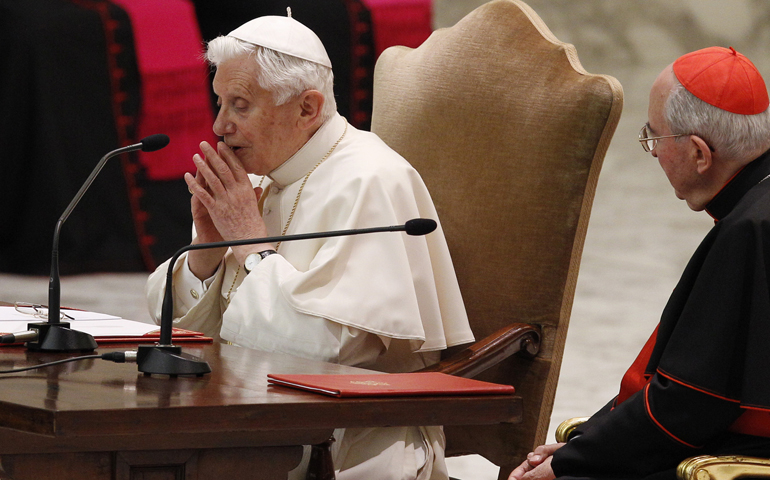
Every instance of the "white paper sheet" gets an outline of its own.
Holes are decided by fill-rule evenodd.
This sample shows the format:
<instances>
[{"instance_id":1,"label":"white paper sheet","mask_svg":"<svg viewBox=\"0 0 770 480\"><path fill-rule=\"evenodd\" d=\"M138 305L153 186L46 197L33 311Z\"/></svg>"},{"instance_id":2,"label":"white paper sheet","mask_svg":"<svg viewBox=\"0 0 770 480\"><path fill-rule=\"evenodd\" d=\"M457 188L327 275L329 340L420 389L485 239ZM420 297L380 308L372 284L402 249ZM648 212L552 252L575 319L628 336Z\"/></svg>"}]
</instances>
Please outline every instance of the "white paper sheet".
<instances>
[{"instance_id":1,"label":"white paper sheet","mask_svg":"<svg viewBox=\"0 0 770 480\"><path fill-rule=\"evenodd\" d=\"M156 325L124 319L116 316L95 312L64 309L65 313L75 319L68 321L71 329L81 331L96 337L141 336L159 329ZM0 306L0 333L15 333L27 331L29 323L45 322L46 320L16 311L14 307Z\"/></svg>"},{"instance_id":2,"label":"white paper sheet","mask_svg":"<svg viewBox=\"0 0 770 480\"><path fill-rule=\"evenodd\" d=\"M121 318L117 316L102 313L68 309L67 309L60 310L74 320L85 321L95 321L116 320L120 320ZM14 306L0 306L0 322L13 321L38 321L45 320L17 311Z\"/></svg>"}]
</instances>

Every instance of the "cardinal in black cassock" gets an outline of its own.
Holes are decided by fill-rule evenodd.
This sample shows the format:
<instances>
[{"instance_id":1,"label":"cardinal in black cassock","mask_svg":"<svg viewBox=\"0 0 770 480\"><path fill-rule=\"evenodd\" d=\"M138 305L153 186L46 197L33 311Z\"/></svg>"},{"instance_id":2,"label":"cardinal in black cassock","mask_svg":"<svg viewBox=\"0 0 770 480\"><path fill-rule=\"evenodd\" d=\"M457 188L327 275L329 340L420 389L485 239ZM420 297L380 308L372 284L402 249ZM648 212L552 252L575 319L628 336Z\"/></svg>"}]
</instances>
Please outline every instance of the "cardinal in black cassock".
<instances>
[{"instance_id":1,"label":"cardinal in black cassock","mask_svg":"<svg viewBox=\"0 0 770 480\"><path fill-rule=\"evenodd\" d=\"M677 464L690 456L734 454L770 457L770 114L767 88L755 65L731 48L711 47L682 56L659 75L650 94L649 120L639 133L644 149L657 157L678 197L685 200L694 211L706 210L716 222L692 257L665 308L660 323L621 382L620 394L575 431L567 443L538 447L509 477L516 480L548 480L553 478L652 479L674 480Z\"/></svg>"}]
</instances>

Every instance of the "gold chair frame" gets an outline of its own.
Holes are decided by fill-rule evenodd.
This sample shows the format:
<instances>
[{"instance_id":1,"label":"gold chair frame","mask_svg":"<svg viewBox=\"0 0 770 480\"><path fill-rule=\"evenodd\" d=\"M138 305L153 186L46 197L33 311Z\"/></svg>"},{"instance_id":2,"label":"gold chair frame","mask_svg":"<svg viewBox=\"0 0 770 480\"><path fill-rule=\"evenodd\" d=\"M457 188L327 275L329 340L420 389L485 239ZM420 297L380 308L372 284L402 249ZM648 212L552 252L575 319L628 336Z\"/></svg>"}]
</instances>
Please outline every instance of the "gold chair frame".
<instances>
[{"instance_id":1,"label":"gold chair frame","mask_svg":"<svg viewBox=\"0 0 770 480\"><path fill-rule=\"evenodd\" d=\"M760 478L770 478L770 459L737 455L723 456L713 456L706 455L687 458L678 465L676 473L679 480L732 480L743 477ZM590 417L576 417L564 421L558 427L555 434L557 442L566 442L573 431Z\"/></svg>"}]
</instances>

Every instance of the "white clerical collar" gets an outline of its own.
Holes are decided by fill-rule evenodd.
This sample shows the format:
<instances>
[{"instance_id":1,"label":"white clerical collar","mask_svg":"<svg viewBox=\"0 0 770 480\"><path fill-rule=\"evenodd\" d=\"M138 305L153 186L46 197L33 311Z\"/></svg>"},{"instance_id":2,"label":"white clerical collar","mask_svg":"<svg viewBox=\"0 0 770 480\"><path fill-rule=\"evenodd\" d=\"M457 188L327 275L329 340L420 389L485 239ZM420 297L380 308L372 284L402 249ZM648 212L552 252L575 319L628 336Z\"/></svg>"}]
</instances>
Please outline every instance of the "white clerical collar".
<instances>
[{"instance_id":1,"label":"white clerical collar","mask_svg":"<svg viewBox=\"0 0 770 480\"><path fill-rule=\"evenodd\" d=\"M306 143L291 157L267 175L280 189L301 179L314 168L340 138L346 127L346 119L337 113L333 117L324 123Z\"/></svg>"}]
</instances>

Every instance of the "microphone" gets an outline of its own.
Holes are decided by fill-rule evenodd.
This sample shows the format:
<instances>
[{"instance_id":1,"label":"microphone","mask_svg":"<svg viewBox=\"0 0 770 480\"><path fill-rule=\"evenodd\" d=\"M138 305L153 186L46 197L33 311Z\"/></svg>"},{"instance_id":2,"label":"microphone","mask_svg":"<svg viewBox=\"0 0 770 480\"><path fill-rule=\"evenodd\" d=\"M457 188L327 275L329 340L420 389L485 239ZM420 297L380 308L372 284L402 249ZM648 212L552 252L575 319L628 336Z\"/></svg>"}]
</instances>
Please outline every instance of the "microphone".
<instances>
[{"instance_id":1,"label":"microphone","mask_svg":"<svg viewBox=\"0 0 770 480\"><path fill-rule=\"evenodd\" d=\"M167 135L163 134L156 134L145 137L139 142L141 143L131 146L124 148L129 148L136 147L136 145L141 145L140 149L144 152L151 152L162 149L170 143L170 139Z\"/></svg>"},{"instance_id":2,"label":"microphone","mask_svg":"<svg viewBox=\"0 0 770 480\"><path fill-rule=\"evenodd\" d=\"M437 223L431 219L418 218L407 221L404 226L404 229L407 234L413 236L422 236L432 232L437 228Z\"/></svg>"},{"instance_id":3,"label":"microphone","mask_svg":"<svg viewBox=\"0 0 770 480\"><path fill-rule=\"evenodd\" d=\"M26 343L27 349L35 351L47 351L58 352L91 351L98 347L92 335L69 329L70 323L60 321L60 293L59 256L58 248L60 233L63 224L72 212L109 159L120 154L140 150L147 152L155 151L164 148L170 141L169 136L162 134L155 134L144 138L138 143L114 150L106 154L98 163L56 223L53 239L48 305L48 322L28 324L29 330L34 330L38 333L37 338Z\"/></svg>"},{"instance_id":4,"label":"microphone","mask_svg":"<svg viewBox=\"0 0 770 480\"><path fill-rule=\"evenodd\" d=\"M181 348L172 344L173 312L173 294L172 283L173 269L179 257L186 251L266 243L273 243L307 239L325 238L383 232L394 232L403 231L412 236L421 236L433 232L437 227L437 222L431 219L416 218L400 225L331 231L216 242L193 244L182 247L171 257L166 275L166 283L161 311L160 332L159 342L154 345L139 345L137 355L138 370L146 375L162 374L174 377L181 375L192 375L201 376L212 371L208 363L196 357L181 352Z\"/></svg>"}]
</instances>

